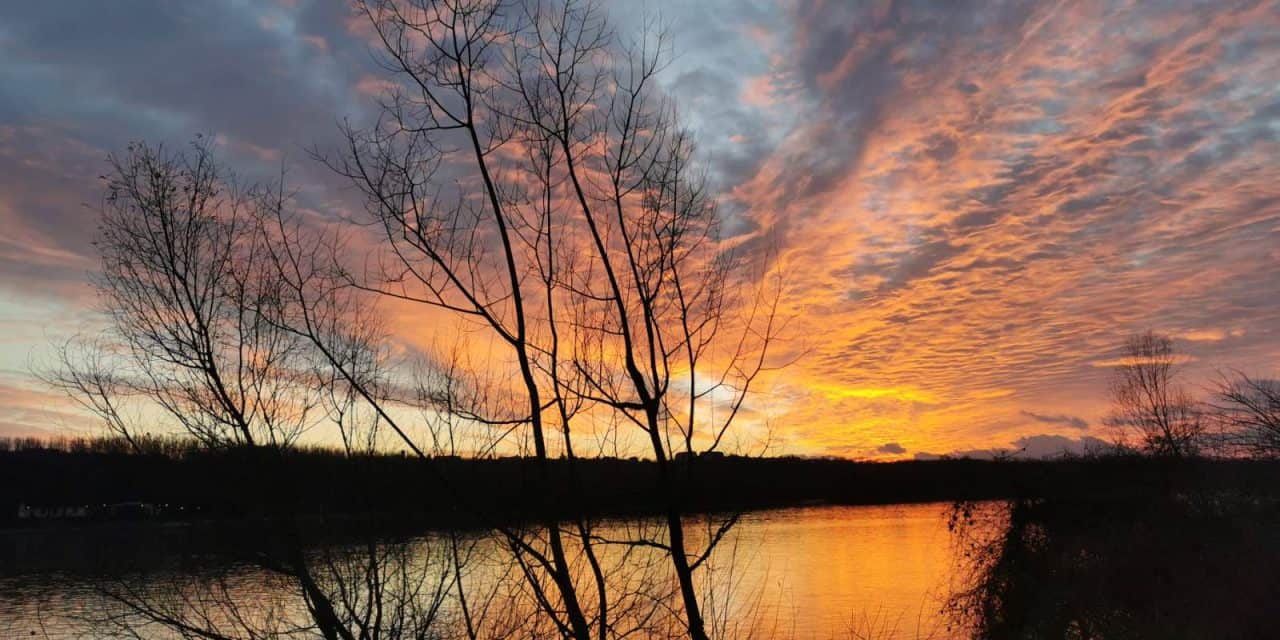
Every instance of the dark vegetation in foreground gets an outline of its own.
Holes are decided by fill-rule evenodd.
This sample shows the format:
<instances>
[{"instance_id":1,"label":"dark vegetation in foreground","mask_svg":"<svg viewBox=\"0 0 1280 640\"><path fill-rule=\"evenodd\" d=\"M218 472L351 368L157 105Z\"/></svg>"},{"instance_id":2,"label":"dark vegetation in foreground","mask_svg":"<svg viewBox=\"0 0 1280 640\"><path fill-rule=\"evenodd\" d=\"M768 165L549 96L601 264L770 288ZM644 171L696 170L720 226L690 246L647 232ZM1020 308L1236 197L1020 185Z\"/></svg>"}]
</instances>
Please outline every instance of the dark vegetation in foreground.
<instances>
[{"instance_id":1,"label":"dark vegetation in foreground","mask_svg":"<svg viewBox=\"0 0 1280 640\"><path fill-rule=\"evenodd\" d=\"M495 514L509 523L539 517L532 506L547 503L533 498L535 460L517 457L480 459L442 457L426 460L392 454L353 455L322 448L269 449L253 448L205 449L174 440L151 440L140 454L111 439L0 442L0 526L12 528L122 518L193 520L318 516L340 520L348 516L380 516L401 526L470 526L473 513ZM1171 460L1140 457L1077 458L1050 460L993 461L964 459L878 463L825 458L716 456L676 466L691 511L715 512L813 504L880 504L941 501L1017 500L1045 498L1073 501L1149 500L1151 492L1232 494L1280 485L1280 462L1240 460ZM658 471L652 461L598 457L575 461L582 489L579 501L555 503L556 517L641 515L659 512L662 507L649 490ZM550 469L568 482L569 465L553 460Z\"/></svg>"},{"instance_id":2,"label":"dark vegetation in foreground","mask_svg":"<svg viewBox=\"0 0 1280 640\"><path fill-rule=\"evenodd\" d=\"M990 504L957 503L953 524L971 571L968 582L950 598L948 612L979 639L1276 638L1275 594L1280 590L1280 489L1274 474L1275 462L1207 461L1200 456L1211 451L1253 455L1274 461L1280 453L1280 385L1273 379L1235 373L1223 374L1211 399L1200 401L1178 377L1179 363L1172 337L1148 331L1128 337L1123 352L1126 360L1112 374L1112 411L1107 420L1144 458L1135 460L1109 459L1089 463L1100 474L1084 483L1084 491L1026 492L1003 503L1006 527L981 527ZM1049 487L1069 484L1080 479L1059 474Z\"/></svg>"},{"instance_id":3,"label":"dark vegetation in foreground","mask_svg":"<svg viewBox=\"0 0 1280 640\"><path fill-rule=\"evenodd\" d=\"M997 639L1064 638L1098 639L1161 638L1275 638L1275 596L1280 587L1280 511L1276 482L1229 489L1171 483L1146 484L1145 490L1102 495L1018 499L1007 502L1009 528L995 537L980 539L979 528L966 526L969 504L957 508L959 532L973 534L968 549L975 570L968 588L950 601L950 613L970 622L977 638Z\"/></svg>"}]
</instances>

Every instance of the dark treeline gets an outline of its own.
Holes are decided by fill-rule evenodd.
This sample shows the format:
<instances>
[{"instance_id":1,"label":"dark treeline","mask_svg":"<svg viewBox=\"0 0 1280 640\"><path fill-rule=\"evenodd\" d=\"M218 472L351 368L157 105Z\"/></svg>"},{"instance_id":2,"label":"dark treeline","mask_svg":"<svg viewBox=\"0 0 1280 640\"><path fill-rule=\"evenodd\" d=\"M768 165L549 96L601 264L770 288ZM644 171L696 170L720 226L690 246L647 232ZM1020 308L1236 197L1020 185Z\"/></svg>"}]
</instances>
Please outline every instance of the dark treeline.
<instances>
[{"instance_id":1,"label":"dark treeline","mask_svg":"<svg viewBox=\"0 0 1280 640\"><path fill-rule=\"evenodd\" d=\"M281 450L238 448L211 450L168 440L153 440L139 454L110 440L67 440L53 443L9 442L0 445L0 523L9 527L34 525L36 519L18 517L21 507L89 506L87 520L108 518L97 508L122 503L144 503L154 511L144 517L162 519L228 519L244 517L386 515L400 526L467 525L471 509L515 521L550 515L557 517L635 515L657 513L662 506L647 490L658 470L651 461L613 458L579 459L576 464L584 494L578 503L557 505L553 514L535 513L533 489L534 459L516 457L481 459L442 457L426 460L394 454L351 455L318 447ZM1147 495L1153 490L1233 492L1280 486L1280 462L1236 460L1166 460L1138 457L1067 458L1054 460L991 461L962 459L879 463L826 458L705 457L697 466L677 463L681 485L692 509L708 512L813 504L881 504L909 502L1045 498L1119 500ZM438 484L444 480L470 510L462 513ZM552 460L552 472L568 476L569 464Z\"/></svg>"}]
</instances>

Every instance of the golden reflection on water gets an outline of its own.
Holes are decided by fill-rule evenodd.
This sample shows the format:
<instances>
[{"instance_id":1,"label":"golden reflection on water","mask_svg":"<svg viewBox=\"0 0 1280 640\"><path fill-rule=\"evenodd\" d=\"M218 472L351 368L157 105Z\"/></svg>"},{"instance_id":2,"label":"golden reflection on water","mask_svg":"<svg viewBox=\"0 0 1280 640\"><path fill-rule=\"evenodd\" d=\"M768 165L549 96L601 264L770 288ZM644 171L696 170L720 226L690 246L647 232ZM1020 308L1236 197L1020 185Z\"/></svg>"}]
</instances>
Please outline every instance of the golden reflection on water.
<instances>
[{"instance_id":1,"label":"golden reflection on water","mask_svg":"<svg viewBox=\"0 0 1280 640\"><path fill-rule=\"evenodd\" d=\"M947 523L950 504L799 508L751 514L738 530L738 549L748 577L746 589L759 589L762 624L776 623L780 636L799 638L846 638L870 635L879 638L946 637L946 621L939 610L951 590L957 559Z\"/></svg>"}]
</instances>

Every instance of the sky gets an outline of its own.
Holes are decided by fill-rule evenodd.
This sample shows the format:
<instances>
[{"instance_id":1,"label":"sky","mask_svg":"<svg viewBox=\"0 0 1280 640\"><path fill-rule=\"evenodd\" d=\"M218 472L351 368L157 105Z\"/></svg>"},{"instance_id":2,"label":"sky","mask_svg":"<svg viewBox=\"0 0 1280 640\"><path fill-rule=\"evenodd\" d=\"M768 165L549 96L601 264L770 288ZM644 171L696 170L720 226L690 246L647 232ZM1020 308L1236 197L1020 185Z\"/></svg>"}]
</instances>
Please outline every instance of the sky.
<instances>
[{"instance_id":1,"label":"sky","mask_svg":"<svg viewBox=\"0 0 1280 640\"><path fill-rule=\"evenodd\" d=\"M770 239L785 271L789 348L805 355L769 380L754 403L768 417L775 453L894 459L1014 448L1038 456L1105 438L1106 384L1125 335L1149 328L1172 335L1186 356L1185 380L1200 392L1223 370L1280 375L1280 2L1219 0L794 2L790 0L604 3L619 34L627 35L653 17L668 26L674 57L659 79L697 139L732 234ZM179 146L198 132L216 136L220 157L246 175L270 175L285 166L304 206L322 212L350 206L350 192L306 151L335 145L341 120L367 121L387 77L373 62L360 22L343 3L329 0L83 1L0 4L0 436L84 432L87 420L29 373L48 358L50 343L94 323L95 301L86 280L97 264L92 245L106 155L135 140Z\"/></svg>"}]
</instances>

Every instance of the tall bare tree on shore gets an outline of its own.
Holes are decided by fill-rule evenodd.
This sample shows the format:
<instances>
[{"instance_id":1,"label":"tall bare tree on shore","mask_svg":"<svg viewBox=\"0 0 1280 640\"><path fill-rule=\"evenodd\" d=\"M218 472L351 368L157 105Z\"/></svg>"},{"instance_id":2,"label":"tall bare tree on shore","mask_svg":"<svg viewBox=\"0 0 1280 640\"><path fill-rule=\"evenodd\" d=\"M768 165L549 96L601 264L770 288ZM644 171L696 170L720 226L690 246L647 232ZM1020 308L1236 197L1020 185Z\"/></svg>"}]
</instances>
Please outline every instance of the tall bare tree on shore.
<instances>
[{"instance_id":1,"label":"tall bare tree on shore","mask_svg":"<svg viewBox=\"0 0 1280 640\"><path fill-rule=\"evenodd\" d=\"M1175 458L1185 458L1197 455L1204 431L1204 424L1199 406L1188 390L1178 382L1178 357L1170 337L1149 330L1129 337L1125 342L1122 362L1115 368L1111 390L1113 409L1107 420L1110 425L1137 435L1141 449L1151 455Z\"/></svg>"},{"instance_id":2,"label":"tall bare tree on shore","mask_svg":"<svg viewBox=\"0 0 1280 640\"><path fill-rule=\"evenodd\" d=\"M775 298L749 286L739 300L730 295L735 265L719 247L715 204L692 162L692 143L654 83L667 51L662 33L644 33L632 48L619 45L599 10L589 2L508 3L485 0L362 2L357 5L372 23L384 64L400 82L384 98L380 124L369 130L346 129L346 152L323 158L359 188L389 250L375 281L352 277L352 287L470 319L509 352L511 392L506 403L468 411L483 424L525 424L537 461L552 456L550 433L559 431L561 453L574 459L574 439L608 424L634 425L660 468L658 491L666 503L666 541L637 540L632 543L660 548L670 559L690 637L706 637L693 574L735 521L730 518L710 530L708 547L691 553L684 533L683 498L672 459L678 451L687 456L720 448L765 364L766 349L777 333ZM545 522L548 557L531 556L552 580L559 600L546 608L574 638L608 631L605 583L595 559L593 535L582 525L575 531L596 585L598 614L589 621L558 525ZM573 486L558 486L544 472L542 494L551 499L572 498ZM741 300L750 300L741 319L728 312Z\"/></svg>"},{"instance_id":3,"label":"tall bare tree on shore","mask_svg":"<svg viewBox=\"0 0 1280 640\"><path fill-rule=\"evenodd\" d=\"M560 636L587 640L676 628L696 639L708 636L696 575L738 518L707 519L705 539L689 534L685 490L704 456L739 443L734 432L778 332L777 290L724 249L714 197L693 160L695 147L654 80L669 52L662 33L648 31L631 47L621 45L594 4L572 1L554 4L475 0L362 0L355 5L368 21L383 63L397 81L381 100L381 118L370 128L343 126L343 149L315 155L358 188L373 237L355 229L317 230L297 220L282 181L267 188L237 189L200 141L188 156L138 146L114 166L104 213L102 292L118 341L137 375L108 375L102 366L85 366L54 381L81 395L119 431L130 433L111 398L119 390L146 395L207 446L288 447L309 425L324 420L336 425L348 453L371 450L385 431L434 469L432 455L457 453L460 431L476 456L504 447L532 455L535 526L510 526L477 513L500 534L527 597ZM561 522L553 514L579 497L576 456L634 439L659 465L653 492L665 507L660 530L640 525L622 537L602 535L586 517ZM462 327L455 345L433 354L415 381L394 378L378 301L414 314L426 326ZM459 540L452 539L456 603L468 618ZM491 344L482 367L468 365L475 344ZM566 457L567 477L553 472L554 457ZM370 257L362 263L344 244L349 240ZM306 565L294 569L304 587L311 575ZM449 496L448 479L441 476L438 493Z\"/></svg>"},{"instance_id":4,"label":"tall bare tree on shore","mask_svg":"<svg viewBox=\"0 0 1280 640\"><path fill-rule=\"evenodd\" d=\"M653 86L667 51L662 32L644 33L614 67L593 64L613 46L603 21L590 4L567 3L558 10L537 7L530 14L529 47L516 50L514 87L520 101L513 118L557 153L566 212L581 223L579 244L591 268L563 285L574 298L574 324L579 344L572 361L589 401L609 408L640 431L660 469L657 490L666 500L667 551L680 589L688 632L694 639L707 636L692 574L736 520L731 517L712 529L706 548L691 554L685 539L682 497L671 458L682 453L690 473L697 454L717 450L748 395L776 332L776 296L753 295L740 325L725 313L745 301L730 295L734 263L730 256L716 251L718 224L714 203L693 164L691 139L679 126L674 109ZM721 395L721 421L703 416L699 409L714 402ZM725 349L718 362L710 355L715 346ZM726 347L724 336L737 333Z\"/></svg>"},{"instance_id":5,"label":"tall bare tree on shore","mask_svg":"<svg viewBox=\"0 0 1280 640\"><path fill-rule=\"evenodd\" d=\"M250 197L213 159L210 140L199 136L185 153L139 143L130 145L123 156L111 156L96 245L102 258L102 272L94 282L108 325L103 336L68 345L60 350L61 367L43 376L95 411L112 431L131 441L140 426L130 421L121 405L132 395L151 401L171 421L208 446L262 445L287 446L307 428L317 399L308 380L296 375L305 356L306 343L268 318L278 310L277 279L267 271L261 237L255 232Z\"/></svg>"},{"instance_id":6,"label":"tall bare tree on shore","mask_svg":"<svg viewBox=\"0 0 1280 640\"><path fill-rule=\"evenodd\" d=\"M108 428L140 452L146 450L142 419L167 419L202 448L248 452L248 463L285 454L305 430L327 420L337 427L348 454L368 453L377 438L378 420L353 395L354 386L336 384L330 359L318 357L313 339L289 327L297 308L278 263L279 250L266 244L279 238L265 232L283 192L259 187L242 188L215 158L210 140L199 136L188 149L174 152L140 143L131 144L124 155L111 157L96 246L104 263L95 284L108 325L100 336L70 341L60 347L58 367L40 375L101 417ZM310 627L327 639L436 634L442 598L459 592L467 561L455 538L451 558L416 550L411 558L402 546L367 543L354 552L309 557L289 513L280 513L278 526L267 526L262 535L278 550L253 556L254 563L287 580L305 605ZM126 582L104 586L103 594L118 606L102 625L128 631L158 625L192 637L269 637L283 627L249 603L236 601L225 586L197 581L171 585L171 594L135 590ZM325 345L364 391L385 399L378 326L350 309L329 305L323 328ZM317 491L320 487L261 486L287 503L296 491ZM358 590L350 587L351 574L366 580Z\"/></svg>"}]
</instances>

